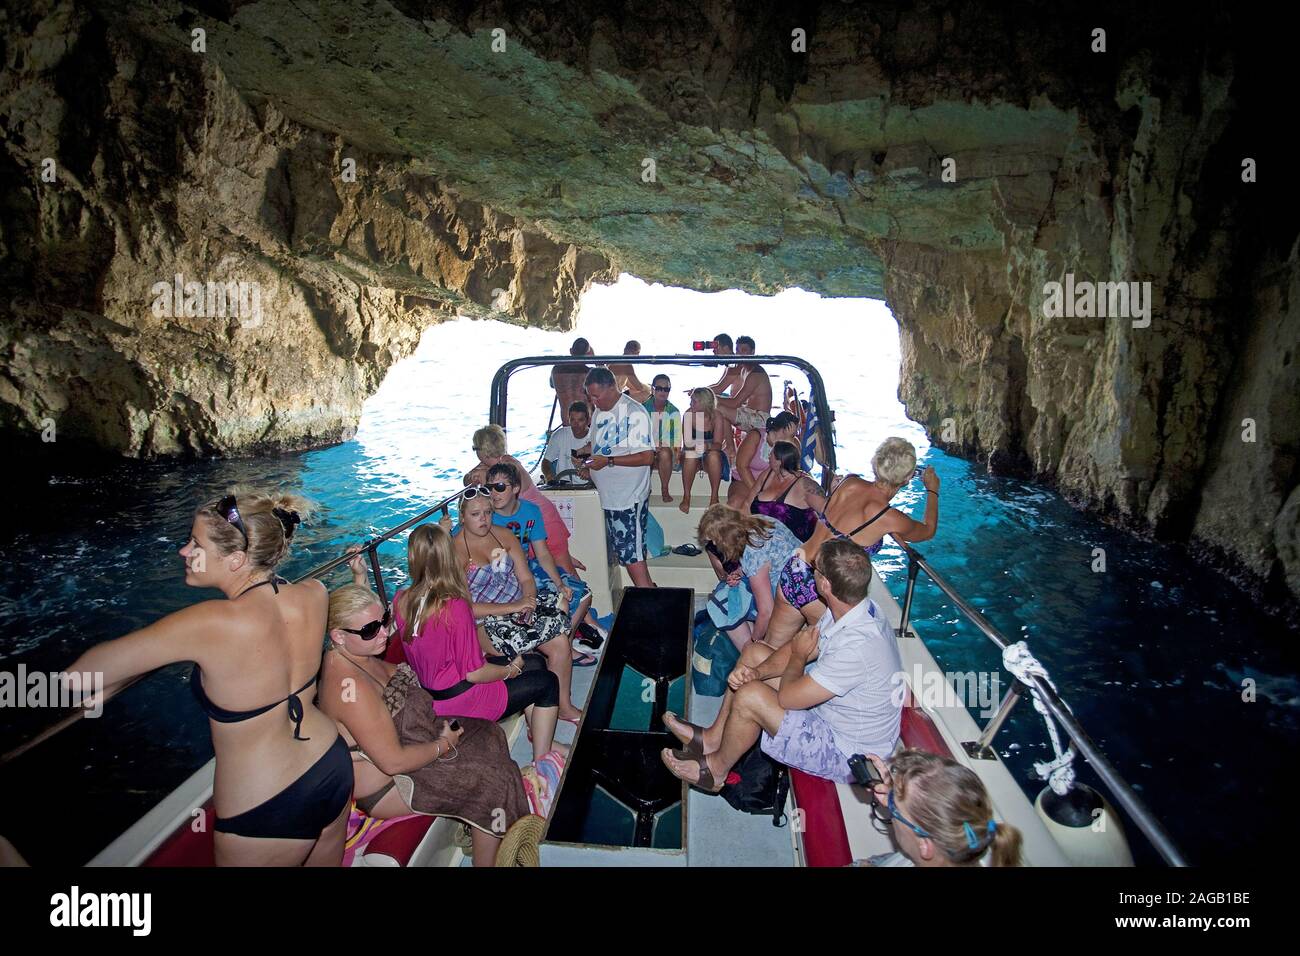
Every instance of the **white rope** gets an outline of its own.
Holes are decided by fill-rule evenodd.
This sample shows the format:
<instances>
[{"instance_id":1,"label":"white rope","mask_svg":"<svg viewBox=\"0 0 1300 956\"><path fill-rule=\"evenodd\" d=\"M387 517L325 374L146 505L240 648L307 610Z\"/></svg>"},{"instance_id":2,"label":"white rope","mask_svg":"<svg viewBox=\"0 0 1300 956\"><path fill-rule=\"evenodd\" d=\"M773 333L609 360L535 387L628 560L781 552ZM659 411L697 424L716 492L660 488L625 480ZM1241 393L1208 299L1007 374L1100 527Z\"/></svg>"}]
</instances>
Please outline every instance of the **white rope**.
<instances>
[{"instance_id":1,"label":"white rope","mask_svg":"<svg viewBox=\"0 0 1300 956\"><path fill-rule=\"evenodd\" d=\"M1030 678L1039 677L1055 690L1055 686L1045 668L1030 651L1025 640L1006 646L1003 652L1003 666L1029 689L1035 709L1044 719L1055 755L1054 760L1034 763L1034 769L1041 779L1047 780L1053 791L1062 796L1070 791L1075 781L1075 774L1072 764L1075 754L1072 744L1063 752L1057 727Z\"/></svg>"}]
</instances>

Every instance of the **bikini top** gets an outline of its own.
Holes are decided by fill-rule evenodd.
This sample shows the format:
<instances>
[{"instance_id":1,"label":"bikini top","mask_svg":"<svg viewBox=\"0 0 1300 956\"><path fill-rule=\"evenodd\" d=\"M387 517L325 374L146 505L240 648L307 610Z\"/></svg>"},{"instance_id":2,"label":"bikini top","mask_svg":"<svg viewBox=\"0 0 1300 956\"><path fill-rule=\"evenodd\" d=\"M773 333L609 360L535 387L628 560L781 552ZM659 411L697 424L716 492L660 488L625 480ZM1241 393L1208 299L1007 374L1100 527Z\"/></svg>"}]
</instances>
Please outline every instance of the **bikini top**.
<instances>
[{"instance_id":1,"label":"bikini top","mask_svg":"<svg viewBox=\"0 0 1300 956\"><path fill-rule=\"evenodd\" d=\"M201 708L210 719L222 723L235 723L254 718L270 711L279 705L287 702L290 720L294 722L294 739L304 741L312 739L301 736L301 728L305 710L299 696L318 680L315 674L301 688L286 697L259 708L246 711L235 711L224 709L212 702L203 688L200 667L196 662L190 674L190 687L193 695ZM278 584L288 582L274 577L251 585L236 595L236 599L248 591L269 584L278 595Z\"/></svg>"},{"instance_id":2,"label":"bikini top","mask_svg":"<svg viewBox=\"0 0 1300 956\"><path fill-rule=\"evenodd\" d=\"M466 571L467 584L472 600L477 603L498 604L508 604L519 600L522 596L522 589L516 576L513 560L509 552L505 550L502 561L480 566L475 563L469 551L468 541L464 541L467 556ZM488 531L497 545L501 545L493 531Z\"/></svg>"},{"instance_id":3,"label":"bikini top","mask_svg":"<svg viewBox=\"0 0 1300 956\"><path fill-rule=\"evenodd\" d=\"M778 498L772 501L761 501L756 494L750 506L750 513L768 517L781 522L801 541L805 542L810 538L817 523L818 513L814 507L797 508L784 502L786 497L797 482L792 482ZM759 494L763 490L771 476L770 471L759 488Z\"/></svg>"},{"instance_id":4,"label":"bikini top","mask_svg":"<svg viewBox=\"0 0 1300 956\"><path fill-rule=\"evenodd\" d=\"M841 532L830 520L826 513L829 509L830 502L834 494L843 485L843 481L828 498L824 509L817 514L817 518L827 527L836 538L850 540L858 533L889 511L891 506L887 505L875 515L848 533ZM873 544L864 548L867 554L872 555L878 552L883 544L883 538Z\"/></svg>"}]
</instances>

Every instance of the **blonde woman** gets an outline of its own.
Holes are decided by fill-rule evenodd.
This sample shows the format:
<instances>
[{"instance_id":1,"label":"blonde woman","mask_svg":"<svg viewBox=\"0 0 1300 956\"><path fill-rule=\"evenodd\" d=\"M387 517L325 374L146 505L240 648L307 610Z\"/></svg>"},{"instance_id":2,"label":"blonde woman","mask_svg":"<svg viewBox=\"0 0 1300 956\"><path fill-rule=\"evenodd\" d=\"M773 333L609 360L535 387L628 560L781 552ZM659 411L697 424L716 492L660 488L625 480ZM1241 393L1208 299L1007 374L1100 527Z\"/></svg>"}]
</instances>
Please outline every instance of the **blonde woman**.
<instances>
[{"instance_id":1,"label":"blonde woman","mask_svg":"<svg viewBox=\"0 0 1300 956\"><path fill-rule=\"evenodd\" d=\"M916 473L915 447L902 438L890 437L878 447L873 457L874 480L867 481L856 475L848 475L835 487L818 517L819 526L781 572L778 598L767 642L778 647L788 642L804 623L814 624L826 610L814 586L813 569L818 551L825 542L833 539L850 540L870 555L878 551L885 534L910 542L928 541L936 532L939 518L938 501L940 482L934 468L927 468L921 478L926 490L925 520L918 522L889 504Z\"/></svg>"},{"instance_id":2,"label":"blonde woman","mask_svg":"<svg viewBox=\"0 0 1300 956\"><path fill-rule=\"evenodd\" d=\"M126 636L91 648L67 669L72 672L103 672L106 697L132 677L178 661L194 661L189 686L209 719L216 761L213 796L215 808L215 854L217 864L245 866L337 865L341 862L353 780L351 757L333 721L312 704L327 616L327 593L319 580L290 584L275 576L306 503L295 497L241 491L208 501L196 510L189 537L182 550L186 585L219 590L225 597L192 605Z\"/></svg>"},{"instance_id":3,"label":"blonde woman","mask_svg":"<svg viewBox=\"0 0 1300 956\"><path fill-rule=\"evenodd\" d=\"M417 813L457 818L471 825L474 866L493 866L504 830L529 811L519 769L510 758L508 741L501 729L490 716L445 719L450 713L473 708L462 700L462 706L434 702L410 663L392 664L383 659L393 634L392 619L372 590L354 583L332 591L329 601L329 647L323 658L319 696L322 711L337 721L354 755L356 807L377 820ZM407 644L407 654L436 672L435 685L462 669L464 657L475 658L474 641L459 649L446 642L433 647L424 639ZM426 600L429 618L436 620L448 611L448 600ZM473 685L487 689L504 683L499 679ZM479 678L484 676L479 652Z\"/></svg>"},{"instance_id":4,"label":"blonde woman","mask_svg":"<svg viewBox=\"0 0 1300 956\"><path fill-rule=\"evenodd\" d=\"M546 542L557 566L576 578L580 569L585 571L585 566L572 557L568 548L569 532L553 503L539 491L524 465L507 452L506 433L499 425L491 424L474 432L472 447L480 463L463 477L464 486L486 485L489 468L502 463L512 465L518 473L520 484L519 499L530 502L541 510L546 534Z\"/></svg>"},{"instance_id":5,"label":"blonde woman","mask_svg":"<svg viewBox=\"0 0 1300 956\"><path fill-rule=\"evenodd\" d=\"M730 480L730 464L724 451L724 442L730 426L717 410L715 393L710 388L697 388L691 391L689 408L683 415L682 433L683 437L682 466L683 498L679 505L681 512L689 514L691 506L691 490L696 475L702 466L710 478L711 488L709 505L719 504L719 488L721 480Z\"/></svg>"},{"instance_id":6,"label":"blonde woman","mask_svg":"<svg viewBox=\"0 0 1300 956\"><path fill-rule=\"evenodd\" d=\"M745 581L753 594L756 617L752 623L743 623L727 633L741 650L751 641L761 641L765 639L774 608L774 597L780 571L801 543L784 524L765 517L741 513L721 503L707 509L698 526L698 540L708 554L720 581L724 580L733 585Z\"/></svg>"},{"instance_id":7,"label":"blonde woman","mask_svg":"<svg viewBox=\"0 0 1300 956\"><path fill-rule=\"evenodd\" d=\"M891 831L899 852L870 858L866 863L871 866L976 867L987 853L991 867L1019 866L1022 836L1016 827L994 821L988 793L976 773L949 758L908 748L893 755L887 762L876 755L868 755L884 783L874 786L873 795L885 820L893 824Z\"/></svg>"}]
</instances>

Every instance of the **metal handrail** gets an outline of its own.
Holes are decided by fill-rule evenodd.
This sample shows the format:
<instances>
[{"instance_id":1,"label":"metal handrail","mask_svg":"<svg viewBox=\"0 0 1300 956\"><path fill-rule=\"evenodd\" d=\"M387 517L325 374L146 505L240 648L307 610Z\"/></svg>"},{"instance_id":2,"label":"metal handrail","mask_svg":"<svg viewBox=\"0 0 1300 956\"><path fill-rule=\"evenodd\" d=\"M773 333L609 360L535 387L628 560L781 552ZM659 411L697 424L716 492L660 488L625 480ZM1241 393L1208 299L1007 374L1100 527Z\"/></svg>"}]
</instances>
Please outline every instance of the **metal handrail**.
<instances>
[{"instance_id":1,"label":"metal handrail","mask_svg":"<svg viewBox=\"0 0 1300 956\"><path fill-rule=\"evenodd\" d=\"M516 371L524 368L556 366L570 364L618 364L722 367L732 365L786 365L797 369L807 376L812 388L812 399L818 414L818 433L822 437L823 463L823 486L828 489L836 466L833 432L833 416L828 404L825 387L819 371L805 359L789 355L733 355L704 357L691 354L669 354L671 355L533 356L514 359L500 366L492 379L489 418L491 423L506 427L508 382Z\"/></svg>"},{"instance_id":2,"label":"metal handrail","mask_svg":"<svg viewBox=\"0 0 1300 956\"><path fill-rule=\"evenodd\" d=\"M1037 675L1030 675L1027 683L1094 770L1113 798L1128 814L1150 843L1169 865L1188 866L1188 862L1166 829L1096 745L1051 684ZM923 571L970 621L999 649L1004 650L1012 643L929 564L921 554L907 542L890 535L908 556L908 582L899 632L905 633L908 627L914 589L919 572ZM999 727L1014 706L1015 698L1003 705L993 719Z\"/></svg>"}]
</instances>

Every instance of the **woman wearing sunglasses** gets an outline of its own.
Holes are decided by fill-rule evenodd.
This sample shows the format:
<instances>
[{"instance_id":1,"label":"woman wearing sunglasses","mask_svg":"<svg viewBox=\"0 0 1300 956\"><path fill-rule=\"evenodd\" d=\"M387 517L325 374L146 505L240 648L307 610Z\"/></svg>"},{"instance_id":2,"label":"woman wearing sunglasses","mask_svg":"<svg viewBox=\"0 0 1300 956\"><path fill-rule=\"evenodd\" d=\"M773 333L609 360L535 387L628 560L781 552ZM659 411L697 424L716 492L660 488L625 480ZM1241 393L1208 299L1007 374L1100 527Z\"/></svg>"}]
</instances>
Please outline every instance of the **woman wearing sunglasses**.
<instances>
[{"instance_id":1,"label":"woman wearing sunglasses","mask_svg":"<svg viewBox=\"0 0 1300 956\"><path fill-rule=\"evenodd\" d=\"M216 864L246 866L337 865L341 862L353 782L352 761L333 721L312 703L327 615L327 591L317 579L289 585L273 572L288 554L290 539L306 504L296 497L245 492L207 501L197 509L186 545L181 549L187 586L220 590L225 599L208 600L183 609L126 636L91 648L69 667L72 672L103 672L106 697L115 692L125 680L177 661L194 661L189 686L209 718L216 763L213 791Z\"/></svg>"},{"instance_id":2,"label":"woman wearing sunglasses","mask_svg":"<svg viewBox=\"0 0 1300 956\"><path fill-rule=\"evenodd\" d=\"M444 528L434 523L415 527L408 540L408 585L393 596L393 624L402 640L405 657L442 716L483 718L495 721L524 712L537 758L554 749L567 750L553 741L559 706L559 685L556 676L546 668L545 659L535 653L510 653L495 657L495 649L475 621L475 607L457 551L461 548ZM355 585L364 586L367 578L360 554L351 564ZM470 500L487 501L487 494L475 494Z\"/></svg>"},{"instance_id":3,"label":"woman wearing sunglasses","mask_svg":"<svg viewBox=\"0 0 1300 956\"><path fill-rule=\"evenodd\" d=\"M559 718L577 724L583 713L570 701L573 662L568 615L558 606L555 591L538 591L520 544L513 534L494 526L491 496L485 487L468 488L461 501L459 526L452 535L453 551L467 586L475 620L482 627L490 646L484 651L507 659L537 651L558 682Z\"/></svg>"},{"instance_id":4,"label":"woman wearing sunglasses","mask_svg":"<svg viewBox=\"0 0 1300 956\"><path fill-rule=\"evenodd\" d=\"M491 424L474 432L472 448L481 463L464 476L463 485L478 486L486 484L488 469L500 463L510 464L516 468L521 484L520 498L537 506L541 510L547 534L548 545L556 564L570 575L577 577L579 569L586 570L568 551L569 532L553 502L539 491L525 467L515 458L507 453L506 434L499 425Z\"/></svg>"},{"instance_id":5,"label":"woman wearing sunglasses","mask_svg":"<svg viewBox=\"0 0 1300 956\"><path fill-rule=\"evenodd\" d=\"M865 865L943 867L978 866L987 853L989 866L1006 867L1020 865L1021 834L1016 827L993 820L991 803L984 785L973 771L946 757L907 748L896 753L887 763L876 755L867 755L883 782L873 787L874 813L880 821L892 825L892 835L899 852L868 858Z\"/></svg>"},{"instance_id":6,"label":"woman wearing sunglasses","mask_svg":"<svg viewBox=\"0 0 1300 956\"><path fill-rule=\"evenodd\" d=\"M511 759L505 735L492 717L456 717L457 730L445 717L456 708L433 701L409 663L393 664L383 660L392 632L392 614L368 588L354 583L332 591L329 601L329 648L323 657L319 698L324 712L338 722L354 753L355 805L360 812L379 820L416 813L457 818L471 825L474 866L493 866L503 832L529 810L518 767ZM422 661L438 654L423 641L410 644L407 651L414 657L419 643ZM472 659L477 649L472 636L466 649ZM441 660L452 661L444 642Z\"/></svg>"}]
</instances>

